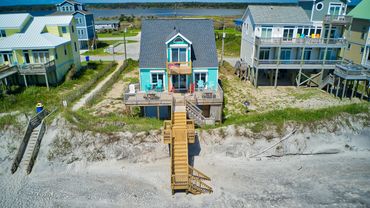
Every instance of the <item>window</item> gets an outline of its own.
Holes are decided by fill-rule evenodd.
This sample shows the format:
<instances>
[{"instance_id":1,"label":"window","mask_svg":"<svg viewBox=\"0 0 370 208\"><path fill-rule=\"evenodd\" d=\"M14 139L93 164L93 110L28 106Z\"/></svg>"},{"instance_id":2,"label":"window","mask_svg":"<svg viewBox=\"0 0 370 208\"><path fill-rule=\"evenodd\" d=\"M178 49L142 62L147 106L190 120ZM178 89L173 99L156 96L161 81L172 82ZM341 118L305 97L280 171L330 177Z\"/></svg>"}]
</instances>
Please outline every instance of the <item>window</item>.
<instances>
[{"instance_id":1,"label":"window","mask_svg":"<svg viewBox=\"0 0 370 208\"><path fill-rule=\"evenodd\" d=\"M196 72L194 73L194 77L195 85L196 89L198 89L198 85L196 84L200 81L198 80L202 80L205 86L208 80L208 76L207 72Z\"/></svg>"},{"instance_id":2,"label":"window","mask_svg":"<svg viewBox=\"0 0 370 208\"><path fill-rule=\"evenodd\" d=\"M330 3L329 5L328 14L333 15L341 15L342 5L341 3Z\"/></svg>"},{"instance_id":3,"label":"window","mask_svg":"<svg viewBox=\"0 0 370 208\"><path fill-rule=\"evenodd\" d=\"M330 37L329 38L334 38L336 35L336 31L337 31L335 27L332 27L330 34ZM324 37L327 38L328 38L329 29L329 27L326 27L324 33Z\"/></svg>"},{"instance_id":4,"label":"window","mask_svg":"<svg viewBox=\"0 0 370 208\"><path fill-rule=\"evenodd\" d=\"M6 31L4 30L0 30L0 37L6 37Z\"/></svg>"},{"instance_id":5,"label":"window","mask_svg":"<svg viewBox=\"0 0 370 208\"><path fill-rule=\"evenodd\" d=\"M65 45L64 48L64 54L67 55L67 49Z\"/></svg>"},{"instance_id":6,"label":"window","mask_svg":"<svg viewBox=\"0 0 370 208\"><path fill-rule=\"evenodd\" d=\"M77 52L77 45L75 41L74 44L75 52Z\"/></svg>"},{"instance_id":7,"label":"window","mask_svg":"<svg viewBox=\"0 0 370 208\"><path fill-rule=\"evenodd\" d=\"M74 11L73 10L72 6L69 7L70 11Z\"/></svg>"},{"instance_id":8,"label":"window","mask_svg":"<svg viewBox=\"0 0 370 208\"><path fill-rule=\"evenodd\" d=\"M154 72L152 73L151 74L151 79L150 81L152 85L158 85L158 82L161 82L163 87L164 85L164 73L162 72Z\"/></svg>"},{"instance_id":9,"label":"window","mask_svg":"<svg viewBox=\"0 0 370 208\"><path fill-rule=\"evenodd\" d=\"M324 5L322 2L320 2L316 4L316 9L317 11L321 11L323 9Z\"/></svg>"},{"instance_id":10,"label":"window","mask_svg":"<svg viewBox=\"0 0 370 208\"><path fill-rule=\"evenodd\" d=\"M264 60L268 60L269 58L270 48L261 48L260 50L259 59Z\"/></svg>"},{"instance_id":11,"label":"window","mask_svg":"<svg viewBox=\"0 0 370 208\"><path fill-rule=\"evenodd\" d=\"M49 52L47 51L34 51L32 52L33 54L34 63L45 63L49 62Z\"/></svg>"},{"instance_id":12,"label":"window","mask_svg":"<svg viewBox=\"0 0 370 208\"><path fill-rule=\"evenodd\" d=\"M65 11L65 7L62 7L62 11L64 12Z\"/></svg>"},{"instance_id":13,"label":"window","mask_svg":"<svg viewBox=\"0 0 370 208\"><path fill-rule=\"evenodd\" d=\"M23 59L25 63L29 64L30 62L30 58L29 54L27 50L24 50L23 53Z\"/></svg>"},{"instance_id":14,"label":"window","mask_svg":"<svg viewBox=\"0 0 370 208\"><path fill-rule=\"evenodd\" d=\"M290 60L291 58L291 49L289 48L282 48L281 50L280 59L283 60Z\"/></svg>"},{"instance_id":15,"label":"window","mask_svg":"<svg viewBox=\"0 0 370 208\"><path fill-rule=\"evenodd\" d=\"M77 22L78 24L82 24L82 18L77 18Z\"/></svg>"},{"instance_id":16,"label":"window","mask_svg":"<svg viewBox=\"0 0 370 208\"><path fill-rule=\"evenodd\" d=\"M261 33L261 38L271 38L272 34L272 27L263 27Z\"/></svg>"},{"instance_id":17,"label":"window","mask_svg":"<svg viewBox=\"0 0 370 208\"><path fill-rule=\"evenodd\" d=\"M350 50L351 49L351 45L350 42L347 46L347 50Z\"/></svg>"},{"instance_id":18,"label":"window","mask_svg":"<svg viewBox=\"0 0 370 208\"><path fill-rule=\"evenodd\" d=\"M283 31L283 40L286 41L290 41L294 38L293 37L294 28L289 27L285 27Z\"/></svg>"},{"instance_id":19,"label":"window","mask_svg":"<svg viewBox=\"0 0 370 208\"><path fill-rule=\"evenodd\" d=\"M71 29L72 27L72 33L74 33L74 26L72 24Z\"/></svg>"},{"instance_id":20,"label":"window","mask_svg":"<svg viewBox=\"0 0 370 208\"><path fill-rule=\"evenodd\" d=\"M303 59L306 60L310 60L311 58L312 48L306 48L303 55Z\"/></svg>"},{"instance_id":21,"label":"window","mask_svg":"<svg viewBox=\"0 0 370 208\"><path fill-rule=\"evenodd\" d=\"M0 56L1 58L2 56L2 58L1 62L6 64L10 64L10 65L14 63L13 54L10 52L6 52L8 53L2 53Z\"/></svg>"},{"instance_id":22,"label":"window","mask_svg":"<svg viewBox=\"0 0 370 208\"><path fill-rule=\"evenodd\" d=\"M186 56L187 52L186 48L173 48L171 49L172 53L172 57L171 57L172 62L187 62Z\"/></svg>"},{"instance_id":23,"label":"window","mask_svg":"<svg viewBox=\"0 0 370 208\"><path fill-rule=\"evenodd\" d=\"M364 51L364 47L361 47L361 55Z\"/></svg>"},{"instance_id":24,"label":"window","mask_svg":"<svg viewBox=\"0 0 370 208\"><path fill-rule=\"evenodd\" d=\"M67 28L63 26L62 29L62 33L67 33Z\"/></svg>"}]
</instances>

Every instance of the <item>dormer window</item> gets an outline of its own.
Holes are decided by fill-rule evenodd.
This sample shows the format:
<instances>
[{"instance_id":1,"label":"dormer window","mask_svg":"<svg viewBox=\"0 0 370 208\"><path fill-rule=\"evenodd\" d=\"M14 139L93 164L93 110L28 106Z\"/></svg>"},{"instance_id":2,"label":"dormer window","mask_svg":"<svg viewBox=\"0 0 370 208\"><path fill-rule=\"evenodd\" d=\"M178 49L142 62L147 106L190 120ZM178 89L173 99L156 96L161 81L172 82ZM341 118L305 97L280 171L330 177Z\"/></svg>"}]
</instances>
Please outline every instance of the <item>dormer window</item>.
<instances>
[{"instance_id":1,"label":"dormer window","mask_svg":"<svg viewBox=\"0 0 370 208\"><path fill-rule=\"evenodd\" d=\"M172 54L171 59L172 57L171 61L174 62L187 62L187 49L185 48L172 48L171 50Z\"/></svg>"}]
</instances>

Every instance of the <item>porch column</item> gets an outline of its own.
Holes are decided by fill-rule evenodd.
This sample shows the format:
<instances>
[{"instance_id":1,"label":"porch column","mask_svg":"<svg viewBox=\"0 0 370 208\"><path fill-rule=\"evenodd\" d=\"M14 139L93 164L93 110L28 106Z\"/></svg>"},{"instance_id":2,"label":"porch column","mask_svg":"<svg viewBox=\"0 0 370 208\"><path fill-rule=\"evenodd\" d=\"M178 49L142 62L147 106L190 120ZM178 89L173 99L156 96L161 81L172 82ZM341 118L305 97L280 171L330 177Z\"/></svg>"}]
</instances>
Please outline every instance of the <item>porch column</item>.
<instances>
[{"instance_id":1,"label":"porch column","mask_svg":"<svg viewBox=\"0 0 370 208\"><path fill-rule=\"evenodd\" d=\"M333 88L335 88L335 82L336 78L335 80L335 75L333 75L333 85L332 85L330 90L330 94L333 94Z\"/></svg>"},{"instance_id":2,"label":"porch column","mask_svg":"<svg viewBox=\"0 0 370 208\"><path fill-rule=\"evenodd\" d=\"M45 79L47 88L49 91L49 84L47 74L45 72Z\"/></svg>"},{"instance_id":3,"label":"porch column","mask_svg":"<svg viewBox=\"0 0 370 208\"><path fill-rule=\"evenodd\" d=\"M341 98L343 99L344 96L346 91L347 83L347 79L346 80L345 78L344 85Z\"/></svg>"},{"instance_id":4,"label":"porch column","mask_svg":"<svg viewBox=\"0 0 370 208\"><path fill-rule=\"evenodd\" d=\"M259 68L256 68L256 72L255 81L255 86L257 89L258 85L258 74Z\"/></svg>"},{"instance_id":5,"label":"porch column","mask_svg":"<svg viewBox=\"0 0 370 208\"><path fill-rule=\"evenodd\" d=\"M352 88L351 97L350 98L352 99L354 95L355 89L355 84L356 80L353 80L352 83Z\"/></svg>"},{"instance_id":6,"label":"porch column","mask_svg":"<svg viewBox=\"0 0 370 208\"><path fill-rule=\"evenodd\" d=\"M336 91L336 95L334 96L338 97L338 95L340 87L341 82L341 78L339 77L338 83Z\"/></svg>"},{"instance_id":7,"label":"porch column","mask_svg":"<svg viewBox=\"0 0 370 208\"><path fill-rule=\"evenodd\" d=\"M297 86L298 88L301 84L301 78L302 72L302 68L299 69L297 84Z\"/></svg>"},{"instance_id":8,"label":"porch column","mask_svg":"<svg viewBox=\"0 0 370 208\"><path fill-rule=\"evenodd\" d=\"M275 74L275 78L274 85L275 89L277 86L277 82L279 69L277 68Z\"/></svg>"},{"instance_id":9,"label":"porch column","mask_svg":"<svg viewBox=\"0 0 370 208\"><path fill-rule=\"evenodd\" d=\"M160 108L161 107L157 106L157 118L160 119Z\"/></svg>"},{"instance_id":10,"label":"porch column","mask_svg":"<svg viewBox=\"0 0 370 208\"><path fill-rule=\"evenodd\" d=\"M25 86L28 87L26 76L27 75L23 75L24 83L25 81Z\"/></svg>"}]
</instances>

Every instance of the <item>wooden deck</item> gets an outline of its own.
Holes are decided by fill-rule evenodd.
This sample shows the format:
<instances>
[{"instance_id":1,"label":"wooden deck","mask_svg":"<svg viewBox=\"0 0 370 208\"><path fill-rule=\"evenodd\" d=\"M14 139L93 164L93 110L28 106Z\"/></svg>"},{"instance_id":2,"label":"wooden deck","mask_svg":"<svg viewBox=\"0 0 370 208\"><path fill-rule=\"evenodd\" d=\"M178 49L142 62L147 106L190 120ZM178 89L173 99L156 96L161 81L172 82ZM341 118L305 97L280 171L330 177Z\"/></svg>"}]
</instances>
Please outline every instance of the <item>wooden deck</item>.
<instances>
[{"instance_id":1,"label":"wooden deck","mask_svg":"<svg viewBox=\"0 0 370 208\"><path fill-rule=\"evenodd\" d=\"M219 85L217 91L209 90L197 91L193 93L175 93L166 91L162 92L151 91L147 92L140 91L139 84L135 84L135 93L130 93L128 88L125 92L123 96L125 105L132 106L171 106L172 101L173 97L177 94L181 94L185 96L185 99L190 101L198 105L222 105L223 101L223 92L221 87Z\"/></svg>"}]
</instances>

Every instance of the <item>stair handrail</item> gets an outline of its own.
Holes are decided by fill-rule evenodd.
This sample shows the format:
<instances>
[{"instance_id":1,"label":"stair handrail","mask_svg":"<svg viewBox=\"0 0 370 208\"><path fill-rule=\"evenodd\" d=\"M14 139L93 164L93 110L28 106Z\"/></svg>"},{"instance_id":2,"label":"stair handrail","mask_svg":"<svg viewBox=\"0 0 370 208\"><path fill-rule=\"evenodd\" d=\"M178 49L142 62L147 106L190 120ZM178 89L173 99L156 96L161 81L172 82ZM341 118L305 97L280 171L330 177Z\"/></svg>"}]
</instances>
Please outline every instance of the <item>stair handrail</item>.
<instances>
[{"instance_id":1,"label":"stair handrail","mask_svg":"<svg viewBox=\"0 0 370 208\"><path fill-rule=\"evenodd\" d=\"M12 174L14 174L18 168L21 161L23 157L30 138L33 130L35 128L39 125L40 125L41 121L40 119L43 119L48 113L49 112L45 109L43 110L35 116L29 120L26 131L24 135L21 143L19 147L15 158L12 164L11 171Z\"/></svg>"},{"instance_id":2,"label":"stair handrail","mask_svg":"<svg viewBox=\"0 0 370 208\"><path fill-rule=\"evenodd\" d=\"M49 113L42 119L41 124L40 130L38 134L37 140L34 148L32 152L32 154L29 163L27 167L27 174L30 174L34 165L34 163L37 157L41 143L43 137L46 131L46 119L58 109L56 108Z\"/></svg>"},{"instance_id":3,"label":"stair handrail","mask_svg":"<svg viewBox=\"0 0 370 208\"><path fill-rule=\"evenodd\" d=\"M333 79L334 78L332 74L329 74L329 75L325 77L325 78L321 83L319 87L320 89L327 85L328 83L329 85L329 81L330 83Z\"/></svg>"},{"instance_id":4,"label":"stair handrail","mask_svg":"<svg viewBox=\"0 0 370 208\"><path fill-rule=\"evenodd\" d=\"M196 169L189 165L188 168L189 166L189 172L191 172L191 174L189 175L191 175L198 178L203 180L207 180L210 181L211 179L206 175L200 171Z\"/></svg>"},{"instance_id":5,"label":"stair handrail","mask_svg":"<svg viewBox=\"0 0 370 208\"><path fill-rule=\"evenodd\" d=\"M208 185L198 178L191 175L189 175L189 188L198 189L200 189L200 192L204 193L205 192L212 193L213 191L212 187Z\"/></svg>"}]
</instances>

